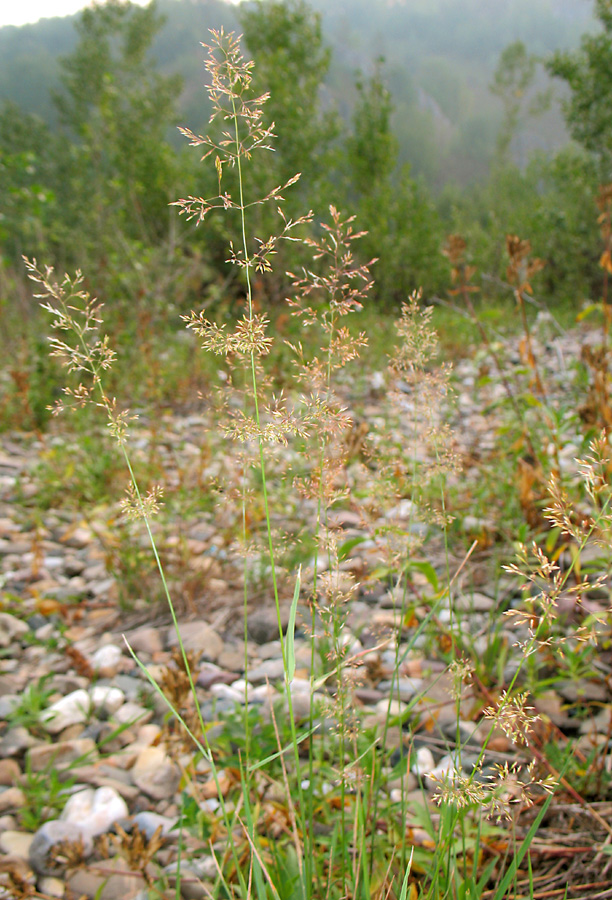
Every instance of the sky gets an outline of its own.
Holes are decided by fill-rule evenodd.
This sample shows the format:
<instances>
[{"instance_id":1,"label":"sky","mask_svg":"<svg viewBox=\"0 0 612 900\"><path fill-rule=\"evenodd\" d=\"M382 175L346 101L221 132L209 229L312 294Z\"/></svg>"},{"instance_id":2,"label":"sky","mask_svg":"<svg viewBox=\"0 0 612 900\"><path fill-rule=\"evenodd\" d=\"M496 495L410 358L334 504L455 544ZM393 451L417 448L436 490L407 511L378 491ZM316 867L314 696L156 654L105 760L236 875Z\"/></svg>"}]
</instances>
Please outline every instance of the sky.
<instances>
[{"instance_id":1,"label":"sky","mask_svg":"<svg viewBox=\"0 0 612 900\"><path fill-rule=\"evenodd\" d=\"M0 0L0 27L7 25L22 25L35 22L42 18L71 15L91 4L86 0L17 0ZM142 6L147 4L150 0L132 0ZM231 3L237 0L230 0Z\"/></svg>"}]
</instances>

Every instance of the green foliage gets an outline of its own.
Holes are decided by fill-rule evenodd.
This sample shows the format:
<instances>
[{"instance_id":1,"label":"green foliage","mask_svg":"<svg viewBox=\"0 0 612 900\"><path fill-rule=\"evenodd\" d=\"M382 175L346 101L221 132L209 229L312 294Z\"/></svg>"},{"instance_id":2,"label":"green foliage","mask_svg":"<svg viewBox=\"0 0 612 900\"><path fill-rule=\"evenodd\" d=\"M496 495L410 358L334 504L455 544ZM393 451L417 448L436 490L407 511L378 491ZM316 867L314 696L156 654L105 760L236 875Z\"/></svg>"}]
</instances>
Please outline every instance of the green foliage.
<instances>
[{"instance_id":1,"label":"green foliage","mask_svg":"<svg viewBox=\"0 0 612 900\"><path fill-rule=\"evenodd\" d=\"M15 264L26 245L35 253L49 252L56 221L61 215L58 203L58 167L57 162L60 152L61 141L37 116L24 114L12 103L6 102L0 112L0 194L2 201L0 208L0 261L3 257Z\"/></svg>"},{"instance_id":2,"label":"green foliage","mask_svg":"<svg viewBox=\"0 0 612 900\"><path fill-rule=\"evenodd\" d=\"M539 277L536 298L557 308L567 306L576 309L584 299L600 295L601 274L597 267L599 240L596 219L597 174L594 164L584 153L569 148L550 158L543 154L535 154L523 172L514 165L498 166L486 185L473 189L469 196L449 189L444 193L442 203L446 206L447 230L462 234L467 240L473 262L481 273L487 273L487 295L499 299L510 298L510 291L506 283L505 235L511 233L530 239L534 254L545 261L546 265Z\"/></svg>"},{"instance_id":3,"label":"green foliage","mask_svg":"<svg viewBox=\"0 0 612 900\"><path fill-rule=\"evenodd\" d=\"M126 238L156 242L167 233L169 192L174 180L174 156L165 138L167 129L176 119L174 105L182 88L180 78L160 75L151 64L148 54L151 44L164 21L157 16L155 4L141 8L116 0L86 9L77 24L79 40L74 52L61 61L64 92L54 97L63 123L76 140L71 146L70 206L86 249L100 251L100 245L117 242L116 230Z\"/></svg>"},{"instance_id":4,"label":"green foliage","mask_svg":"<svg viewBox=\"0 0 612 900\"><path fill-rule=\"evenodd\" d=\"M324 112L321 103L321 90L330 65L331 49L324 43L320 16L314 13L305 0L260 0L253 6L244 5L240 13L240 22L246 46L255 63L253 87L257 94L270 93L266 108L266 119L275 124L274 152L261 158L261 165L268 177L268 188L285 183L297 173L301 173L301 180L297 189L288 194L287 205L288 214L296 217L311 208L325 208L330 202L328 182L333 143L339 132L337 117L332 110Z\"/></svg>"},{"instance_id":5,"label":"green foliage","mask_svg":"<svg viewBox=\"0 0 612 900\"><path fill-rule=\"evenodd\" d=\"M29 831L34 832L46 821L58 818L70 796L71 790L76 782L76 778L65 773L60 774L52 764L45 769L36 772L27 764L25 773L20 785L25 801L19 812L19 818L22 827Z\"/></svg>"},{"instance_id":6,"label":"green foliage","mask_svg":"<svg viewBox=\"0 0 612 900\"><path fill-rule=\"evenodd\" d=\"M492 93L501 99L504 110L504 119L498 135L498 154L500 159L507 160L510 145L518 127L520 114L526 92L532 85L536 69L536 58L528 53L524 44L519 40L507 46L502 53L490 88Z\"/></svg>"},{"instance_id":7,"label":"green foliage","mask_svg":"<svg viewBox=\"0 0 612 900\"><path fill-rule=\"evenodd\" d=\"M601 32L583 36L579 50L572 52L556 51L547 64L549 72L566 83L570 90L570 97L562 104L571 136L597 158L600 178L604 182L612 179L612 3L608 0L595 0L595 15L601 27Z\"/></svg>"},{"instance_id":8,"label":"green foliage","mask_svg":"<svg viewBox=\"0 0 612 900\"><path fill-rule=\"evenodd\" d=\"M14 706L7 718L13 727L20 726L39 737L47 737L47 732L42 728L40 717L42 712L48 707L50 699L54 692L47 684L52 675L40 677L37 682L29 685L23 693L19 702Z\"/></svg>"},{"instance_id":9,"label":"green foliage","mask_svg":"<svg viewBox=\"0 0 612 900\"><path fill-rule=\"evenodd\" d=\"M381 306L398 306L418 284L431 296L445 284L445 269L440 252L442 241L441 223L424 187L410 177L408 167L398 172L398 145L391 128L392 99L383 79L382 60L379 60L374 73L367 82L358 81L358 100L353 119L353 131L347 141L347 158L349 169L348 195L347 206L357 209L359 221L366 232L362 247L363 255L378 259L374 296Z\"/></svg>"}]
</instances>

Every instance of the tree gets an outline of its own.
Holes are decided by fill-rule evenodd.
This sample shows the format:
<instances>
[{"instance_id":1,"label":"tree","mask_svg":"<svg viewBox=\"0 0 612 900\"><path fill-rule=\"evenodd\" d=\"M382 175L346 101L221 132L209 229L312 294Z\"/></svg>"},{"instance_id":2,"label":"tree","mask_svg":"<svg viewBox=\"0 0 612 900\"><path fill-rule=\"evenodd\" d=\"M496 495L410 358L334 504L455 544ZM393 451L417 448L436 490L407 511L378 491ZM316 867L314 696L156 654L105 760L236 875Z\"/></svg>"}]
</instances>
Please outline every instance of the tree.
<instances>
[{"instance_id":1,"label":"tree","mask_svg":"<svg viewBox=\"0 0 612 900\"><path fill-rule=\"evenodd\" d=\"M77 24L79 40L74 52L62 61L64 93L55 98L64 125L77 144L72 149L72 197L74 212L89 239L98 246L107 238L114 239L117 228L128 238L155 242L165 233L169 216L167 205L172 198L174 155L166 140L166 131L175 121L174 105L181 90L180 78L157 74L149 55L150 46L163 21L156 13L155 3L141 9L124 0L109 0L85 9Z\"/></svg>"},{"instance_id":2,"label":"tree","mask_svg":"<svg viewBox=\"0 0 612 900\"><path fill-rule=\"evenodd\" d=\"M376 256L379 260L374 270L375 282L373 296L380 305L398 305L420 286L428 295L441 287L445 267L441 256L442 234L439 219L423 187L412 178L408 165L398 170L398 144L391 128L393 106L390 93L383 79L383 60L379 59L370 79L357 81L358 99L353 116L353 131L347 142L347 154L350 178L347 205L356 208L359 226L367 230L361 249L368 258Z\"/></svg>"},{"instance_id":3,"label":"tree","mask_svg":"<svg viewBox=\"0 0 612 900\"><path fill-rule=\"evenodd\" d=\"M313 12L304 0L259 0L254 7L245 6L239 15L246 45L255 62L254 83L256 91L271 93L266 105L266 119L275 123L274 156L266 160L266 172L280 185L299 172L301 177L298 187L287 198L289 214L301 214L310 207L320 211L330 203L329 181L330 171L333 167L333 147L339 132L338 118L333 110L324 111L322 107L323 82L329 68L331 52L323 43L320 15Z\"/></svg>"},{"instance_id":4,"label":"tree","mask_svg":"<svg viewBox=\"0 0 612 900\"><path fill-rule=\"evenodd\" d=\"M565 81L570 90L570 96L563 104L565 118L572 137L597 159L601 181L612 181L612 0L595 0L595 14L602 27L600 33L583 35L579 50L572 52L556 52L547 63L547 69L553 76Z\"/></svg>"},{"instance_id":5,"label":"tree","mask_svg":"<svg viewBox=\"0 0 612 900\"><path fill-rule=\"evenodd\" d=\"M0 214L0 255L15 263L20 263L22 253L39 254L49 251L49 240L60 214L56 200L56 193L58 186L58 139L37 116L25 114L11 103L6 103L0 111L0 195L2 199Z\"/></svg>"}]
</instances>

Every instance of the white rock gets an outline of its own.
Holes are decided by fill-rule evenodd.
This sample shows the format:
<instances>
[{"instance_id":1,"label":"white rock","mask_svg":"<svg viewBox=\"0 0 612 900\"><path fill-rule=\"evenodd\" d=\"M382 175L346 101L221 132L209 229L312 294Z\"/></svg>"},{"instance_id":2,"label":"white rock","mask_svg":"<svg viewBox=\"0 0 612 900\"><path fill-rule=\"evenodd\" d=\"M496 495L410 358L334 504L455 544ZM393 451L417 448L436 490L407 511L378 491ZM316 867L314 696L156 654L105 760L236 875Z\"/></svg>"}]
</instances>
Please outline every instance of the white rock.
<instances>
[{"instance_id":1,"label":"white rock","mask_svg":"<svg viewBox=\"0 0 612 900\"><path fill-rule=\"evenodd\" d=\"M300 678L294 677L290 684L291 695L302 694L311 694L312 687L310 679Z\"/></svg>"},{"instance_id":2,"label":"white rock","mask_svg":"<svg viewBox=\"0 0 612 900\"><path fill-rule=\"evenodd\" d=\"M125 694L118 688L106 685L95 685L89 692L95 711L102 710L108 715L113 715L125 702Z\"/></svg>"},{"instance_id":3,"label":"white rock","mask_svg":"<svg viewBox=\"0 0 612 900\"><path fill-rule=\"evenodd\" d=\"M127 701L116 710L113 715L113 722L120 724L134 724L143 725L150 721L153 716L153 711L145 708L131 701Z\"/></svg>"},{"instance_id":4,"label":"white rock","mask_svg":"<svg viewBox=\"0 0 612 900\"><path fill-rule=\"evenodd\" d=\"M432 752L426 747L420 747L417 751L415 760L411 767L411 771L416 775L424 775L428 774L435 769L435 762Z\"/></svg>"},{"instance_id":5,"label":"white rock","mask_svg":"<svg viewBox=\"0 0 612 900\"><path fill-rule=\"evenodd\" d=\"M119 646L112 644L108 644L101 647L95 652L91 658L91 664L95 671L116 671L122 658L122 650Z\"/></svg>"},{"instance_id":6,"label":"white rock","mask_svg":"<svg viewBox=\"0 0 612 900\"><path fill-rule=\"evenodd\" d=\"M381 700L376 704L375 713L377 721L384 723L387 719L387 718L391 720L402 715L408 708L407 704L393 699L386 698Z\"/></svg>"},{"instance_id":7,"label":"white rock","mask_svg":"<svg viewBox=\"0 0 612 900\"><path fill-rule=\"evenodd\" d=\"M425 773L426 776L425 781L429 790L434 790L438 787L440 782L455 783L461 770L456 759L450 754L442 758L436 767Z\"/></svg>"},{"instance_id":8,"label":"white rock","mask_svg":"<svg viewBox=\"0 0 612 900\"><path fill-rule=\"evenodd\" d=\"M54 703L41 713L41 721L46 730L53 734L58 733L71 725L85 723L91 712L91 699L87 691L81 689L67 695Z\"/></svg>"},{"instance_id":9,"label":"white rock","mask_svg":"<svg viewBox=\"0 0 612 900\"><path fill-rule=\"evenodd\" d=\"M28 860L30 848L34 835L22 832L12 830L8 830L0 834L0 849L2 853Z\"/></svg>"},{"instance_id":10,"label":"white rock","mask_svg":"<svg viewBox=\"0 0 612 900\"><path fill-rule=\"evenodd\" d=\"M276 696L276 690L267 684L260 685L256 687L249 682L247 692L247 683L244 679L240 679L232 683L231 687L233 692L232 695L227 694L228 697L236 695L240 702L244 702L245 697L248 692L248 702L265 702L271 696Z\"/></svg>"},{"instance_id":11,"label":"white rock","mask_svg":"<svg viewBox=\"0 0 612 900\"><path fill-rule=\"evenodd\" d=\"M225 699L239 703L244 701L244 691L237 690L232 686L221 683L216 683L211 686L210 693L217 698Z\"/></svg>"},{"instance_id":12,"label":"white rock","mask_svg":"<svg viewBox=\"0 0 612 900\"><path fill-rule=\"evenodd\" d=\"M44 876L38 880L38 888L41 894L55 898L63 898L65 894L65 885L62 880L51 876Z\"/></svg>"},{"instance_id":13,"label":"white rock","mask_svg":"<svg viewBox=\"0 0 612 900\"><path fill-rule=\"evenodd\" d=\"M75 825L81 829L84 835L91 838L107 832L116 821L129 815L128 807L123 799L114 788L106 786L96 790L89 788L72 795L69 799L60 817L62 821Z\"/></svg>"}]
</instances>

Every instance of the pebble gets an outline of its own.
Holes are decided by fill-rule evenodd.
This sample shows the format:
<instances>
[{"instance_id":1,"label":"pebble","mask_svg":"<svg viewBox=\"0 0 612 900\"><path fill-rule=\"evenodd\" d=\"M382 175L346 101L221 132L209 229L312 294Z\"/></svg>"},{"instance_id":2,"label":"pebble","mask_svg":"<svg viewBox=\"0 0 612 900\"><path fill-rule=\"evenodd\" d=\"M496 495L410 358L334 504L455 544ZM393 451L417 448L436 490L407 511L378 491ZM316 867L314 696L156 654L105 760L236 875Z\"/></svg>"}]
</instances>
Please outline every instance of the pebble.
<instances>
[{"instance_id":1,"label":"pebble","mask_svg":"<svg viewBox=\"0 0 612 900\"><path fill-rule=\"evenodd\" d=\"M65 894L65 885L63 881L57 878L50 876L44 876L38 879L38 888L41 894L53 898L63 898Z\"/></svg>"},{"instance_id":2,"label":"pebble","mask_svg":"<svg viewBox=\"0 0 612 900\"><path fill-rule=\"evenodd\" d=\"M171 799L178 788L180 780L180 770L173 761L169 758L161 747L147 747L140 752L131 771L133 782L143 793L155 800Z\"/></svg>"},{"instance_id":3,"label":"pebble","mask_svg":"<svg viewBox=\"0 0 612 900\"><path fill-rule=\"evenodd\" d=\"M48 732L52 734L57 734L72 725L84 723L92 711L91 699L87 691L80 689L69 694L52 704L41 713L40 720Z\"/></svg>"},{"instance_id":4,"label":"pebble","mask_svg":"<svg viewBox=\"0 0 612 900\"><path fill-rule=\"evenodd\" d=\"M16 756L25 750L36 745L40 742L28 732L24 726L17 726L12 728L4 735L0 741L0 757L4 758Z\"/></svg>"},{"instance_id":5,"label":"pebble","mask_svg":"<svg viewBox=\"0 0 612 900\"><path fill-rule=\"evenodd\" d=\"M113 715L116 711L125 704L125 694L119 688L106 685L96 685L91 689L90 694L95 713L98 715L102 712L107 715Z\"/></svg>"},{"instance_id":6,"label":"pebble","mask_svg":"<svg viewBox=\"0 0 612 900\"><path fill-rule=\"evenodd\" d=\"M434 757L430 749L426 747L421 747L417 749L415 761L411 764L411 772L417 775L425 775L432 771L436 768Z\"/></svg>"},{"instance_id":7,"label":"pebble","mask_svg":"<svg viewBox=\"0 0 612 900\"><path fill-rule=\"evenodd\" d=\"M2 853L12 856L29 859L30 848L34 838L33 834L18 831L6 830L0 834L0 849Z\"/></svg>"},{"instance_id":8,"label":"pebble","mask_svg":"<svg viewBox=\"0 0 612 900\"><path fill-rule=\"evenodd\" d=\"M179 833L178 829L174 830L179 822L179 818L172 818L150 811L143 811L134 816L132 820L133 824L139 828L146 835L148 839L152 838L157 829L161 827L161 834L165 837L173 837L178 841L179 837Z\"/></svg>"},{"instance_id":9,"label":"pebble","mask_svg":"<svg viewBox=\"0 0 612 900\"><path fill-rule=\"evenodd\" d=\"M378 722L383 724L403 715L408 708L407 704L393 699L385 698L377 703L375 707L375 717Z\"/></svg>"},{"instance_id":10,"label":"pebble","mask_svg":"<svg viewBox=\"0 0 612 900\"><path fill-rule=\"evenodd\" d=\"M284 679L285 673L284 666L282 658L264 660L259 665L248 670L248 675L249 681L255 684L261 683L267 680L273 682Z\"/></svg>"},{"instance_id":11,"label":"pebble","mask_svg":"<svg viewBox=\"0 0 612 900\"><path fill-rule=\"evenodd\" d=\"M126 634L127 642L134 652L152 656L163 651L164 645L159 630L149 626L145 626Z\"/></svg>"},{"instance_id":12,"label":"pebble","mask_svg":"<svg viewBox=\"0 0 612 900\"><path fill-rule=\"evenodd\" d=\"M450 754L446 754L433 768L425 770L420 774L425 774L425 783L429 790L434 791L439 787L440 782L455 783L463 768L456 755Z\"/></svg>"},{"instance_id":13,"label":"pebble","mask_svg":"<svg viewBox=\"0 0 612 900\"><path fill-rule=\"evenodd\" d=\"M453 598L452 605L454 610L469 612L489 612L496 607L496 601L492 598L480 592L474 592L467 594L460 594Z\"/></svg>"},{"instance_id":14,"label":"pebble","mask_svg":"<svg viewBox=\"0 0 612 900\"><path fill-rule=\"evenodd\" d=\"M0 698L0 720L6 720L10 718L15 709L19 707L21 700L19 696L11 694L6 694Z\"/></svg>"},{"instance_id":15,"label":"pebble","mask_svg":"<svg viewBox=\"0 0 612 900\"><path fill-rule=\"evenodd\" d=\"M42 744L29 749L27 753L27 766L33 772L39 772L52 766L56 769L65 768L80 759L90 762L98 758L99 752L95 741L90 738L75 739L75 740L55 742L51 744Z\"/></svg>"},{"instance_id":16,"label":"pebble","mask_svg":"<svg viewBox=\"0 0 612 900\"><path fill-rule=\"evenodd\" d=\"M90 838L75 824L59 820L50 820L43 824L34 835L29 849L29 861L32 867L40 875L57 875L58 865L49 858L54 847L57 843L68 842L82 845L85 856L89 856L93 850L93 845Z\"/></svg>"},{"instance_id":17,"label":"pebble","mask_svg":"<svg viewBox=\"0 0 612 900\"><path fill-rule=\"evenodd\" d=\"M153 710L145 708L131 701L127 701L118 708L114 713L112 717L112 721L119 725L143 725L149 722L153 716Z\"/></svg>"},{"instance_id":18,"label":"pebble","mask_svg":"<svg viewBox=\"0 0 612 900\"><path fill-rule=\"evenodd\" d=\"M275 609L257 609L249 613L247 619L247 631L248 637L256 643L262 645L278 639L279 635L278 617ZM281 618L281 623L286 630L288 622L288 615L282 611Z\"/></svg>"},{"instance_id":19,"label":"pebble","mask_svg":"<svg viewBox=\"0 0 612 900\"><path fill-rule=\"evenodd\" d=\"M61 821L77 826L82 831L84 836L92 838L108 831L115 822L127 816L129 811L124 799L111 787L106 786L96 789L88 788L71 795L66 804L60 817Z\"/></svg>"},{"instance_id":20,"label":"pebble","mask_svg":"<svg viewBox=\"0 0 612 900\"><path fill-rule=\"evenodd\" d=\"M184 622L179 624L179 631L184 647L187 652L201 653L205 659L215 662L224 647L224 642L216 631L206 621L200 620L192 622ZM173 626L167 633L167 646L173 647L178 645L178 638Z\"/></svg>"},{"instance_id":21,"label":"pebble","mask_svg":"<svg viewBox=\"0 0 612 900\"><path fill-rule=\"evenodd\" d=\"M423 680L419 678L400 678L393 681L381 681L378 686L378 690L388 694L392 692L392 696L397 699L399 694L399 699L403 701L410 701L414 696L422 690Z\"/></svg>"},{"instance_id":22,"label":"pebble","mask_svg":"<svg viewBox=\"0 0 612 900\"><path fill-rule=\"evenodd\" d=\"M91 658L91 665L96 672L105 677L111 677L117 673L123 656L123 652L120 646L112 644L107 644L96 651Z\"/></svg>"},{"instance_id":23,"label":"pebble","mask_svg":"<svg viewBox=\"0 0 612 900\"><path fill-rule=\"evenodd\" d=\"M12 759L8 758L6 759L0 759L0 785L5 786L12 786L21 778L21 771L17 762Z\"/></svg>"},{"instance_id":24,"label":"pebble","mask_svg":"<svg viewBox=\"0 0 612 900\"><path fill-rule=\"evenodd\" d=\"M239 676L235 672L227 671L220 667L211 663L204 663L201 667L195 683L208 691L213 685L221 683L227 685L237 680Z\"/></svg>"},{"instance_id":25,"label":"pebble","mask_svg":"<svg viewBox=\"0 0 612 900\"><path fill-rule=\"evenodd\" d=\"M23 527L0 505L0 574L7 589L24 598L28 622L8 612L0 612L0 648L10 647L10 657L0 662L0 718L6 719L0 740L0 809L12 814L0 817L0 851L31 860L36 872L44 872L36 886L48 896L67 896L66 884L48 864L49 848L60 839L82 836L90 853L91 838L120 824L128 831L137 825L150 839L160 825L168 841L157 860L172 879L181 771L191 772L198 766L202 808L214 809L219 801L208 762L179 749L179 766L165 746L161 729L168 711L133 664L120 637L122 615L107 602L118 591L99 538L114 512L104 511L93 528L64 509L47 511L38 530ZM387 588L367 581L367 571L354 601L347 605L346 654L359 654L353 690L359 716L384 735L394 773L403 766L404 778L392 777L383 785L394 803L404 797L408 808L430 801L436 782L457 770L457 753L443 748L454 746L458 728L462 745L477 754L489 730L467 688L458 708L442 658L427 659L429 636L414 640L414 624L402 621L405 583ZM203 657L197 667L198 702L221 732L220 716L249 700L269 722L271 694L281 721L287 698L266 684L284 681L276 611L266 604L248 612L247 675L241 629L224 604L236 575L231 568L236 557L229 538L236 516L229 500L217 514L198 514L198 520L180 524L166 546L169 553L186 548L190 573L205 580L207 593L193 602L196 616L178 625L187 650ZM585 752L606 742L610 724L610 688L602 678L556 683L554 690L535 698L534 706L559 726L582 724L578 745ZM32 772L69 767L76 784L58 820L47 822L34 836L21 833L17 800L23 801L22 769L27 765ZM498 592L485 583L475 592L459 577L453 604L469 647L488 649L490 617L511 594L512 585ZM334 721L320 714L322 705L334 704L332 680L315 693L309 676L311 651L299 621L311 618L299 608L295 647L297 670L290 687L295 720L307 722L313 702L321 731L334 727ZM70 890L106 900L149 899L144 885L118 860L107 860L110 875L86 869L71 876ZM163 679L170 651L178 642L173 628L156 625L144 603L142 623L125 634L156 680ZM40 719L54 744L11 723L11 714L29 682L55 671L48 684L57 694ZM461 453L493 448L474 409L472 390L465 389ZM218 876L214 862L207 854L187 863L193 880L183 885L183 900L204 897ZM361 582L365 566L379 566L379 543L368 536L342 561L342 580L349 584L349 569ZM88 673L73 672L64 654L25 641L34 635L39 642L69 641L84 654L99 678L93 686ZM344 541L366 536L358 503L354 509L330 511L329 523ZM403 499L376 526L414 524L413 536L426 533L409 500ZM183 443L202 470L198 440L185 440L186 419L174 417L172 447L180 455ZM469 534L494 537L496 522L464 516L460 526ZM564 704L589 703L591 718L567 720ZM504 631L510 673L516 670L517 656L511 650L517 632L510 627ZM512 752L509 740L495 730L488 747L504 755ZM427 597L431 590L421 572L411 572L411 580ZM23 496L36 497L36 484L24 479ZM63 602L76 597L97 598L92 606ZM471 362L464 385L477 383L476 366ZM205 467L206 478L219 475L218 459ZM413 843L426 847L426 838L414 828ZM222 793L230 789L231 774L222 773ZM390 679L398 657L402 659L399 679ZM321 555L319 571L330 568L330 557ZM417 724L422 730L411 737L406 724ZM460 760L467 773L471 757L464 752ZM285 631L289 607L283 606L281 620ZM439 609L439 619L449 621L449 609ZM379 397L371 415L381 414ZM426 602L415 614L418 621L426 609ZM402 724L409 705L411 722ZM406 402L411 402L411 388L407 385ZM469 478L478 478L477 464ZM414 790L419 783L429 790Z\"/></svg>"},{"instance_id":26,"label":"pebble","mask_svg":"<svg viewBox=\"0 0 612 900\"><path fill-rule=\"evenodd\" d=\"M22 789L15 787L8 787L5 789L0 789L0 815L10 811L15 811L19 810L26 805L26 799Z\"/></svg>"},{"instance_id":27,"label":"pebble","mask_svg":"<svg viewBox=\"0 0 612 900\"><path fill-rule=\"evenodd\" d=\"M125 859L121 857L105 860L102 866L76 870L67 878L67 885L73 896L91 898L97 900L134 900L137 894L146 887L146 882L141 873L130 869Z\"/></svg>"},{"instance_id":28,"label":"pebble","mask_svg":"<svg viewBox=\"0 0 612 900\"><path fill-rule=\"evenodd\" d=\"M18 640L29 632L29 628L26 622L8 613L0 612L0 648L8 648L15 640Z\"/></svg>"}]
</instances>

